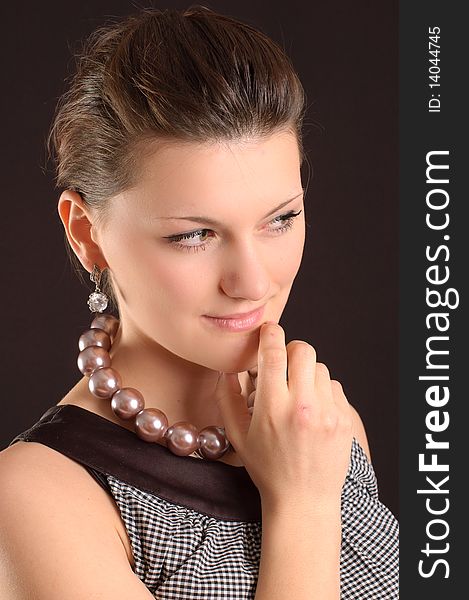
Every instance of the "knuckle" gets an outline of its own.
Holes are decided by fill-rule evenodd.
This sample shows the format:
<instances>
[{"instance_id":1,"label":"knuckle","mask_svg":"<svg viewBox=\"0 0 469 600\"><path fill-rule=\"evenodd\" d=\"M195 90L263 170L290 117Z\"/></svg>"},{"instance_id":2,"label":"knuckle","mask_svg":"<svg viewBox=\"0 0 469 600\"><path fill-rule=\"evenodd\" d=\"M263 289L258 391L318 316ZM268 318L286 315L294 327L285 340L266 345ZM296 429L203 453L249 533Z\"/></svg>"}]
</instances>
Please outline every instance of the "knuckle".
<instances>
[{"instance_id":1,"label":"knuckle","mask_svg":"<svg viewBox=\"0 0 469 600\"><path fill-rule=\"evenodd\" d=\"M313 411L311 405L301 401L296 403L293 413L293 418L295 423L295 427L300 430L305 429L310 429L313 423L314 418Z\"/></svg>"},{"instance_id":2,"label":"knuckle","mask_svg":"<svg viewBox=\"0 0 469 600\"><path fill-rule=\"evenodd\" d=\"M341 383L339 381L332 379L331 382L331 384L333 392L338 393L342 393L343 395L343 387Z\"/></svg>"},{"instance_id":3,"label":"knuckle","mask_svg":"<svg viewBox=\"0 0 469 600\"><path fill-rule=\"evenodd\" d=\"M321 423L322 429L326 432L333 432L337 429L339 422L339 418L336 412L332 411L327 412L322 415Z\"/></svg>"},{"instance_id":4,"label":"knuckle","mask_svg":"<svg viewBox=\"0 0 469 600\"><path fill-rule=\"evenodd\" d=\"M320 375L328 377L330 377L329 369L328 368L324 363L320 362L316 363L316 372Z\"/></svg>"},{"instance_id":5,"label":"knuckle","mask_svg":"<svg viewBox=\"0 0 469 600\"><path fill-rule=\"evenodd\" d=\"M316 362L316 352L314 348L308 343L302 340L291 340L287 345L287 349L291 354L308 361Z\"/></svg>"},{"instance_id":6,"label":"knuckle","mask_svg":"<svg viewBox=\"0 0 469 600\"><path fill-rule=\"evenodd\" d=\"M266 348L260 358L262 365L268 368L284 368L286 360L285 359L285 351L280 348Z\"/></svg>"},{"instance_id":7,"label":"knuckle","mask_svg":"<svg viewBox=\"0 0 469 600\"><path fill-rule=\"evenodd\" d=\"M336 433L340 428L340 423L341 419L335 410L317 411L314 406L306 402L298 401L295 405L293 412L293 418L296 428L300 431L308 431L316 435L320 435L324 434L328 435Z\"/></svg>"}]
</instances>

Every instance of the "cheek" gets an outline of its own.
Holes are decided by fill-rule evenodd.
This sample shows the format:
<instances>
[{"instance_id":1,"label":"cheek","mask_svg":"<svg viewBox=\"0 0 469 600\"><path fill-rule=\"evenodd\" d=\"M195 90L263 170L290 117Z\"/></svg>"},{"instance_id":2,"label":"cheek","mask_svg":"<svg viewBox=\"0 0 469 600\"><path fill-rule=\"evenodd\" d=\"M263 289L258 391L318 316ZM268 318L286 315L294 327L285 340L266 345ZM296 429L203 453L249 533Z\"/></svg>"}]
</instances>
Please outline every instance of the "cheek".
<instances>
[{"instance_id":1,"label":"cheek","mask_svg":"<svg viewBox=\"0 0 469 600\"><path fill-rule=\"evenodd\" d=\"M156 244L138 238L128 237L123 235L119 237L119 244L111 243L105 248L107 260L111 266L114 280L125 302L131 310L140 310L144 307L151 312L155 311L166 315L175 312L175 308L183 306L195 301L201 289L201 281L200 270L194 269L189 256L184 260L170 252L166 251L162 252Z\"/></svg>"},{"instance_id":2,"label":"cheek","mask_svg":"<svg viewBox=\"0 0 469 600\"><path fill-rule=\"evenodd\" d=\"M197 306L199 298L203 295L204 283L204 275L188 261L176 261L166 260L162 254L158 261L155 256L152 261L148 263L146 277L140 277L141 282L146 289L147 303L154 307L158 306L160 311L164 313L166 317L179 313L178 309L186 308L186 310L192 306Z\"/></svg>"},{"instance_id":3,"label":"cheek","mask_svg":"<svg viewBox=\"0 0 469 600\"><path fill-rule=\"evenodd\" d=\"M116 282L130 309L148 311L154 315L155 311L165 319L171 319L173 315L186 315L200 314L212 307L214 289L218 289L219 282L216 273L220 273L214 261L202 251L194 255L190 252L168 249L163 251L150 241L139 238L127 239L122 231L119 245L110 244L106 252L109 263L113 266ZM263 261L272 285L277 285L277 291L288 292L301 264L304 244L304 227L300 227L285 238L284 242L269 247Z\"/></svg>"}]
</instances>

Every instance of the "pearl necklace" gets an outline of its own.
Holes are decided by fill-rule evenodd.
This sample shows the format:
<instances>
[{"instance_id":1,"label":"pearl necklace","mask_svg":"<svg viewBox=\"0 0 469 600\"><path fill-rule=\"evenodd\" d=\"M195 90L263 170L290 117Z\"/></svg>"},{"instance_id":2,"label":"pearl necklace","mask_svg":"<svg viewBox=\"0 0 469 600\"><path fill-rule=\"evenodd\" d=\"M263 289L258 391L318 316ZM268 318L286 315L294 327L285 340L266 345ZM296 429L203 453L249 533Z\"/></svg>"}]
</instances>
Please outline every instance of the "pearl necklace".
<instances>
[{"instance_id":1,"label":"pearl necklace","mask_svg":"<svg viewBox=\"0 0 469 600\"><path fill-rule=\"evenodd\" d=\"M200 431L188 421L179 421L170 426L164 412L156 408L146 408L143 396L137 389L130 387L122 387L121 375L111 367L111 359L109 351L119 328L119 319L109 314L101 313L94 318L89 329L80 336L78 345L80 350L77 361L80 372L89 378L88 389L95 396L102 399L111 399L111 407L117 417L127 421L134 419L135 432L143 441L161 443L176 455L183 456L193 455L210 460L221 458L230 449L234 450L226 436L224 428L217 426L207 426Z\"/></svg>"}]
</instances>

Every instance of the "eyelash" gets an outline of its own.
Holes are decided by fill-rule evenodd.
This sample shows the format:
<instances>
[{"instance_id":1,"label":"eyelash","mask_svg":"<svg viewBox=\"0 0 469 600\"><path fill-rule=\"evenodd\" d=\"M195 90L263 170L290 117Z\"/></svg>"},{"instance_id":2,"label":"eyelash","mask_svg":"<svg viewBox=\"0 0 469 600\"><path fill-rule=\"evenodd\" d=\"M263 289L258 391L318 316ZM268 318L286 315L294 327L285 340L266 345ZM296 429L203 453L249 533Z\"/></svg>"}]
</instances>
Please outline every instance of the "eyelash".
<instances>
[{"instance_id":1,"label":"eyelash","mask_svg":"<svg viewBox=\"0 0 469 600\"><path fill-rule=\"evenodd\" d=\"M175 244L179 248L188 251L198 252L200 249L205 250L206 248L211 242L209 241L203 244L196 246L189 246L178 243L184 239L192 239L207 231L212 231L209 229L206 228L182 234L167 237L169 243ZM283 233L292 227L294 220L303 211L301 210L296 213L292 211L283 215L281 215L272 220L270 223L282 221L285 223L280 227L272 231Z\"/></svg>"}]
</instances>

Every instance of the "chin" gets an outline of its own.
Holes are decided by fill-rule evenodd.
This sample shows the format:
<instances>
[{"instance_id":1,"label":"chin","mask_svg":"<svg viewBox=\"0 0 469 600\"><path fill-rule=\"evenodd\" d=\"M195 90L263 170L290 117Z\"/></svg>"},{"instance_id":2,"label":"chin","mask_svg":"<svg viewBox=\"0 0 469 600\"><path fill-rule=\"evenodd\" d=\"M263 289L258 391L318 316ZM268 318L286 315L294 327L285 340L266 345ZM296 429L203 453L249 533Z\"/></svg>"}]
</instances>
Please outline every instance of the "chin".
<instances>
[{"instance_id":1,"label":"chin","mask_svg":"<svg viewBox=\"0 0 469 600\"><path fill-rule=\"evenodd\" d=\"M259 339L259 327L251 331L238 334L218 335L208 339L202 334L199 339L204 340L204 344L197 348L198 352L182 353L175 352L181 357L194 363L212 370L229 373L239 373L244 372L257 366L258 361Z\"/></svg>"},{"instance_id":2,"label":"chin","mask_svg":"<svg viewBox=\"0 0 469 600\"><path fill-rule=\"evenodd\" d=\"M210 356L200 357L197 359L193 358L192 362L200 365L215 371L230 373L240 373L253 368L257 365L258 360L257 347L255 351L247 352L238 354L237 356L232 353L223 355L222 351L216 356Z\"/></svg>"},{"instance_id":3,"label":"chin","mask_svg":"<svg viewBox=\"0 0 469 600\"><path fill-rule=\"evenodd\" d=\"M257 352L255 356L249 359L243 358L236 360L224 361L217 364L216 370L228 373L241 373L253 368L257 366Z\"/></svg>"},{"instance_id":4,"label":"chin","mask_svg":"<svg viewBox=\"0 0 469 600\"><path fill-rule=\"evenodd\" d=\"M233 373L240 374L254 368L255 365L252 365L241 368L238 366L235 368L229 368L221 370L220 371L227 373Z\"/></svg>"}]
</instances>

